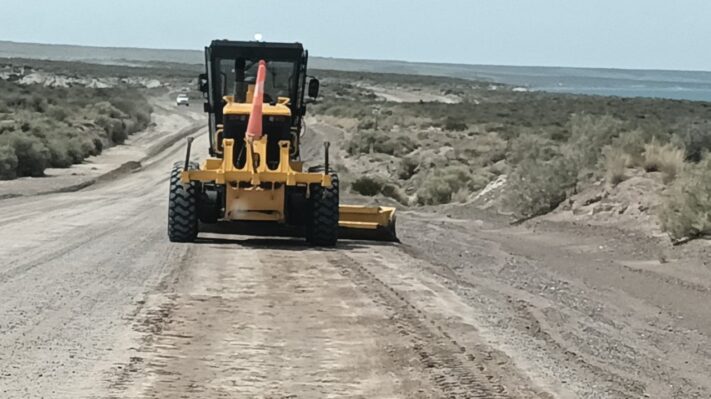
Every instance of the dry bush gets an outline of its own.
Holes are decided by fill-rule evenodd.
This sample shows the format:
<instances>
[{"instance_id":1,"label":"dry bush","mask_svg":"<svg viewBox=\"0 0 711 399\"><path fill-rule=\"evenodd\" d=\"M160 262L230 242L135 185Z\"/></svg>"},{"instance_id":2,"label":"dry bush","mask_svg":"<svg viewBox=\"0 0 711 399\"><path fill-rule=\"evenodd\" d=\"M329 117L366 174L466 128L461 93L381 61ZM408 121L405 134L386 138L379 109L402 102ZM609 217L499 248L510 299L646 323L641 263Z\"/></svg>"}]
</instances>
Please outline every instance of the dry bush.
<instances>
[{"instance_id":1,"label":"dry bush","mask_svg":"<svg viewBox=\"0 0 711 399\"><path fill-rule=\"evenodd\" d=\"M413 156L409 156L401 159L398 167L397 174L398 178L403 180L407 180L411 178L417 171L420 165L420 159Z\"/></svg>"},{"instance_id":2,"label":"dry bush","mask_svg":"<svg viewBox=\"0 0 711 399\"><path fill-rule=\"evenodd\" d=\"M467 188L471 181L472 174L467 167L460 165L451 165L444 168L431 171L417 191L417 202L422 205L432 205L445 204L451 202L454 194L462 189Z\"/></svg>"},{"instance_id":3,"label":"dry bush","mask_svg":"<svg viewBox=\"0 0 711 399\"><path fill-rule=\"evenodd\" d=\"M556 208L574 189L576 185L577 170L574 161L561 157L548 161L543 161L528 159L519 164L507 179L507 186L504 203L518 219L524 219L547 213Z\"/></svg>"},{"instance_id":4,"label":"dry bush","mask_svg":"<svg viewBox=\"0 0 711 399\"><path fill-rule=\"evenodd\" d=\"M0 179L12 179L16 177L17 173L18 160L14 149L11 145L5 144L0 146Z\"/></svg>"},{"instance_id":5,"label":"dry bush","mask_svg":"<svg viewBox=\"0 0 711 399\"><path fill-rule=\"evenodd\" d=\"M502 139L495 131L489 133L475 136L468 142L456 147L455 150L458 159L463 162L485 166L495 163L506 158L508 146L507 140Z\"/></svg>"},{"instance_id":6,"label":"dry bush","mask_svg":"<svg viewBox=\"0 0 711 399\"><path fill-rule=\"evenodd\" d=\"M644 157L645 145L654 138L652 134L640 129L636 129L631 131L622 133L616 138L612 142L611 146L618 149L627 154L627 167L637 167L643 165Z\"/></svg>"},{"instance_id":7,"label":"dry bush","mask_svg":"<svg viewBox=\"0 0 711 399\"><path fill-rule=\"evenodd\" d=\"M705 153L711 151L711 122L707 121L704 121L699 123L689 122L688 125L681 129L676 138L676 141L685 149L686 161L696 162L700 161Z\"/></svg>"},{"instance_id":8,"label":"dry bush","mask_svg":"<svg viewBox=\"0 0 711 399\"><path fill-rule=\"evenodd\" d=\"M362 195L369 196L374 196L380 193L383 187L384 183L381 179L375 178L368 176L361 176L354 181L351 185L351 189L356 192Z\"/></svg>"},{"instance_id":9,"label":"dry bush","mask_svg":"<svg viewBox=\"0 0 711 399\"><path fill-rule=\"evenodd\" d=\"M683 168L685 155L683 150L670 144L661 144L655 139L650 143L645 145L643 165L644 170L648 172L658 171L663 173L663 179L666 184L670 183Z\"/></svg>"},{"instance_id":10,"label":"dry bush","mask_svg":"<svg viewBox=\"0 0 711 399\"><path fill-rule=\"evenodd\" d=\"M622 122L608 115L598 116L583 114L575 114L571 116L569 124L571 135L565 149L565 153L568 154L568 158L574 161L578 169L578 174L594 175L596 171L596 167L602 154L602 149L620 135L622 128Z\"/></svg>"},{"instance_id":11,"label":"dry bush","mask_svg":"<svg viewBox=\"0 0 711 399\"><path fill-rule=\"evenodd\" d=\"M406 195L402 193L401 189L394 184L386 182L385 180L379 177L361 176L351 184L351 188L353 191L366 196L374 196L380 194L393 199L404 205L408 205L408 199Z\"/></svg>"},{"instance_id":12,"label":"dry bush","mask_svg":"<svg viewBox=\"0 0 711 399\"><path fill-rule=\"evenodd\" d=\"M468 127L467 123L461 118L453 116L446 116L443 122L443 126L444 130L455 131L465 131Z\"/></svg>"},{"instance_id":13,"label":"dry bush","mask_svg":"<svg viewBox=\"0 0 711 399\"><path fill-rule=\"evenodd\" d=\"M371 152L380 153L397 156L401 156L412 152L417 146L413 139L405 135L400 135L378 131L366 131L355 134L347 144L347 150L350 155L362 154L366 154Z\"/></svg>"},{"instance_id":14,"label":"dry bush","mask_svg":"<svg viewBox=\"0 0 711 399\"><path fill-rule=\"evenodd\" d=\"M603 161L605 173L605 179L610 185L615 186L626 179L626 170L631 161L631 156L619 147L607 146L603 150Z\"/></svg>"},{"instance_id":15,"label":"dry bush","mask_svg":"<svg viewBox=\"0 0 711 399\"><path fill-rule=\"evenodd\" d=\"M711 234L711 157L706 155L699 164L689 166L682 171L678 179L674 182L665 196L659 210L659 217L662 229L668 233L672 239L677 240L685 238L691 238Z\"/></svg>"},{"instance_id":16,"label":"dry bush","mask_svg":"<svg viewBox=\"0 0 711 399\"><path fill-rule=\"evenodd\" d=\"M387 183L382 186L381 190L381 194L385 196L393 199L401 204L405 205L409 205L409 201L408 197L404 194L400 188L394 184L390 183Z\"/></svg>"},{"instance_id":17,"label":"dry bush","mask_svg":"<svg viewBox=\"0 0 711 399\"><path fill-rule=\"evenodd\" d=\"M506 157L507 161L512 164L518 164L526 160L530 160L547 161L560 156L560 143L544 137L540 135L530 134L523 134L516 139L511 141L509 151Z\"/></svg>"}]
</instances>

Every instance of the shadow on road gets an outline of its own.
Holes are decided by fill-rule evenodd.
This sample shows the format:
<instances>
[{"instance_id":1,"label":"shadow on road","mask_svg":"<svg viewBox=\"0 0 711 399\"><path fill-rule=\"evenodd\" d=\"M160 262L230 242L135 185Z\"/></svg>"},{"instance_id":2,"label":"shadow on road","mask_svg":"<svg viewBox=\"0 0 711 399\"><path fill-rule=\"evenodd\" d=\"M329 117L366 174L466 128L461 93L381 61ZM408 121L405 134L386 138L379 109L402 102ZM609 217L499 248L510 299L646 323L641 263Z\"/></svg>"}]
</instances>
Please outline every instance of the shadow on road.
<instances>
[{"instance_id":1,"label":"shadow on road","mask_svg":"<svg viewBox=\"0 0 711 399\"><path fill-rule=\"evenodd\" d=\"M394 246L399 244L392 242L365 241L355 240L340 240L335 247L331 248L310 246L304 239L298 238L260 238L250 237L246 238L224 237L200 237L194 242L197 244L209 244L232 245L256 249L271 249L301 251L307 250L326 251L348 250L361 249L376 246Z\"/></svg>"}]
</instances>

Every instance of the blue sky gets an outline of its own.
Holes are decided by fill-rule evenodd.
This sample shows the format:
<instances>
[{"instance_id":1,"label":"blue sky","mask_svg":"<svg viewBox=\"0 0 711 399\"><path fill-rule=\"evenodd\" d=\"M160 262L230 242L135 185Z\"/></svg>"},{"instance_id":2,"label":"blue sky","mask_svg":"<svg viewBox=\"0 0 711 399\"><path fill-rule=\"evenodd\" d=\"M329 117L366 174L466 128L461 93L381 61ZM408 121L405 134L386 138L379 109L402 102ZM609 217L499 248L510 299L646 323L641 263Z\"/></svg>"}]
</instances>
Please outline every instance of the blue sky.
<instances>
[{"instance_id":1,"label":"blue sky","mask_svg":"<svg viewBox=\"0 0 711 399\"><path fill-rule=\"evenodd\" d=\"M200 49L213 38L251 39L256 32L261 32L266 40L303 42L313 55L337 57L480 64L639 68L711 70L711 0L453 0L431 1L421 0L343 1L339 0L263 1L135 0L108 1L98 0L0 0L0 40L109 46Z\"/></svg>"}]
</instances>

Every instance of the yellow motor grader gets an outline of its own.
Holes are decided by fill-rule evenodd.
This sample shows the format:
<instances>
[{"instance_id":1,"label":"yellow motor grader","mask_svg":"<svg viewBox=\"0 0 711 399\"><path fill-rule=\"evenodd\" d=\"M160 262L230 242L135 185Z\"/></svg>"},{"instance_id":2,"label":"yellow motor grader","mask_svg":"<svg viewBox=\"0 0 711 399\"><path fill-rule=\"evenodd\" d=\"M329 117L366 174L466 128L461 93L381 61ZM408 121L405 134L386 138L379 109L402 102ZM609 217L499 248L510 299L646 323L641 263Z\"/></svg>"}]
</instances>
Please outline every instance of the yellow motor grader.
<instances>
[{"instance_id":1,"label":"yellow motor grader","mask_svg":"<svg viewBox=\"0 0 711 399\"><path fill-rule=\"evenodd\" d=\"M168 237L172 242L190 242L195 240L200 232L278 236L303 236L311 244L317 246L333 246L341 238L395 241L395 208L346 205L339 204L339 180L329 164L329 145L325 142L323 161L305 170L300 155L300 141L306 104L318 96L319 80L307 76L308 53L300 43L276 43L215 40L205 50L205 73L200 75L198 85L205 98L204 109L209 117L209 157L199 164L190 162L192 141L188 140L185 160L176 163L171 172L168 223Z\"/></svg>"}]
</instances>

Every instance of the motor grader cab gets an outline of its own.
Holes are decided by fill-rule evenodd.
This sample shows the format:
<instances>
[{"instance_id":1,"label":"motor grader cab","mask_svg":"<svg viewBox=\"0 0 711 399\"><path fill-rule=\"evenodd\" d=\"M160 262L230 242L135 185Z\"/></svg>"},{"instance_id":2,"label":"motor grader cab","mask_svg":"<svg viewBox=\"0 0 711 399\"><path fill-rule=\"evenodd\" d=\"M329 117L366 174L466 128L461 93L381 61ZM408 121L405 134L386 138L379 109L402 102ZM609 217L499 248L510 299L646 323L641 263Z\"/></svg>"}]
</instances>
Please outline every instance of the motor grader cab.
<instances>
[{"instance_id":1,"label":"motor grader cab","mask_svg":"<svg viewBox=\"0 0 711 399\"><path fill-rule=\"evenodd\" d=\"M338 178L329 165L329 145L325 142L323 160L305 170L300 155L302 121L306 111L306 94L312 101L318 96L319 82L313 77L307 82L307 52L300 43L245 42L218 40L205 49L205 73L199 76L199 88L205 98L204 109L209 115L209 157L199 164L190 162L192 140L188 140L186 159L175 164L171 174L168 223L169 240L176 242L193 242L200 232L279 236L304 236L311 245L334 246L339 237L396 241L394 208L340 205Z\"/></svg>"}]
</instances>

